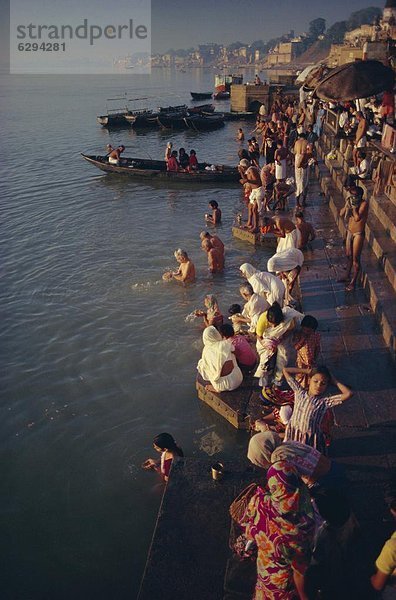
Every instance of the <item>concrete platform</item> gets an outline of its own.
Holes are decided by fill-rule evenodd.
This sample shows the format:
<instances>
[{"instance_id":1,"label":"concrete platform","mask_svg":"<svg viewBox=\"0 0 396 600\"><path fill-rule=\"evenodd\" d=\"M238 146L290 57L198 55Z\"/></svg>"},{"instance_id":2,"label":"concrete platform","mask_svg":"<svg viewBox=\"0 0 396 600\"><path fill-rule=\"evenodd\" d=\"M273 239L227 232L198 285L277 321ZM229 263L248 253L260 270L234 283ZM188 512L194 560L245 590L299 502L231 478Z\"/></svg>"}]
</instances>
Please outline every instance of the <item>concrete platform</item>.
<instances>
[{"instance_id":1,"label":"concrete platform","mask_svg":"<svg viewBox=\"0 0 396 600\"><path fill-rule=\"evenodd\" d=\"M263 406L259 398L260 390L258 383L258 379L248 376L239 388L233 391L220 393L208 391L203 384L196 380L196 387L199 399L209 406L236 428L239 429L250 430L251 423L261 416Z\"/></svg>"},{"instance_id":2,"label":"concrete platform","mask_svg":"<svg viewBox=\"0 0 396 600\"><path fill-rule=\"evenodd\" d=\"M251 244L253 245L262 246L270 248L276 249L277 244L277 240L276 236L269 234L263 235L260 233L253 233L241 227L237 226L232 226L232 235L236 238Z\"/></svg>"},{"instance_id":3,"label":"concrete platform","mask_svg":"<svg viewBox=\"0 0 396 600\"><path fill-rule=\"evenodd\" d=\"M223 598L223 583L229 551L228 544L230 527L229 506L238 493L251 482L257 480L257 475L253 468L248 466L247 461L234 461L225 464L226 471L223 481L214 481L211 476L211 464L217 460L180 459L172 467L170 478L164 494L138 600L215 600Z\"/></svg>"}]
</instances>

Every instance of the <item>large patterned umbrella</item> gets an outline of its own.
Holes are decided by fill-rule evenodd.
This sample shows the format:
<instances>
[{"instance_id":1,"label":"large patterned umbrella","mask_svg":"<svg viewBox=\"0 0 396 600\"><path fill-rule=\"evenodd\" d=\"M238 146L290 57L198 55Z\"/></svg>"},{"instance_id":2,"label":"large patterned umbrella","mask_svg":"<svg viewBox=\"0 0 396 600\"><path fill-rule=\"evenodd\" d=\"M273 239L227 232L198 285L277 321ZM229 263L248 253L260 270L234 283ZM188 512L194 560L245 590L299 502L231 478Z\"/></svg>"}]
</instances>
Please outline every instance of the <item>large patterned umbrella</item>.
<instances>
[{"instance_id":1,"label":"large patterned umbrella","mask_svg":"<svg viewBox=\"0 0 396 600\"><path fill-rule=\"evenodd\" d=\"M394 84L394 71L379 61L373 60L366 60L348 63L331 70L317 85L314 92L314 96L326 101L347 101L359 98L366 98L384 91L392 91Z\"/></svg>"}]
</instances>

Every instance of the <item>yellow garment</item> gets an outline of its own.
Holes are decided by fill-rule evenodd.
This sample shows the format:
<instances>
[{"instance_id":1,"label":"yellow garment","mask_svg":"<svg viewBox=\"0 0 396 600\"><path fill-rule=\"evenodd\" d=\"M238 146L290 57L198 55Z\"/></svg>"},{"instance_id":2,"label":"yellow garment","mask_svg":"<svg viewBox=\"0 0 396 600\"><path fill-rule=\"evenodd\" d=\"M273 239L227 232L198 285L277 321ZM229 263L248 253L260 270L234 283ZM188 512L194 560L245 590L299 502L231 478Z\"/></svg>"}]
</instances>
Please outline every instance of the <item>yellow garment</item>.
<instances>
[{"instance_id":1,"label":"yellow garment","mask_svg":"<svg viewBox=\"0 0 396 600\"><path fill-rule=\"evenodd\" d=\"M386 541L379 556L376 561L376 566L378 570L387 575L393 576L392 579L396 576L396 532L394 532L390 539Z\"/></svg>"},{"instance_id":2,"label":"yellow garment","mask_svg":"<svg viewBox=\"0 0 396 600\"><path fill-rule=\"evenodd\" d=\"M265 312L261 314L257 322L256 328L256 332L257 336L262 337L263 337L264 331L271 325L268 321L267 316L267 311L265 311Z\"/></svg>"}]
</instances>

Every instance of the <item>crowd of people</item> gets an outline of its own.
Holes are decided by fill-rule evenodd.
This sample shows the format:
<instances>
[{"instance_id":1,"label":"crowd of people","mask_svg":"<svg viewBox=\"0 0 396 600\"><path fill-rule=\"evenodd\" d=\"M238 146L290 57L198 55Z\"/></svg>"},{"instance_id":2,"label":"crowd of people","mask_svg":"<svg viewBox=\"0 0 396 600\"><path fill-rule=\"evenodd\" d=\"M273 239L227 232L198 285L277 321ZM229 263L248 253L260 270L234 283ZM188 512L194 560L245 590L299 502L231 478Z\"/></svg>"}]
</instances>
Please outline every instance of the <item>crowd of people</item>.
<instances>
[{"instance_id":1,"label":"crowd of people","mask_svg":"<svg viewBox=\"0 0 396 600\"><path fill-rule=\"evenodd\" d=\"M256 580L253 596L255 600L305 600L366 598L369 590L385 590L383 598L391 598L394 571L396 564L396 537L389 539L376 563L376 572L372 577L359 571L359 526L344 494L345 474L340 466L328 457L334 408L350 399L354 392L320 362L321 346L318 321L315 316L303 313L294 292L304 259L304 253L315 238L314 228L304 218L311 166L316 162L316 145L322 133L325 110L321 102L312 107L289 102L274 102L269 119L259 117L252 133L262 136L261 146L255 137L248 139L248 148L239 150L239 172L247 209L247 230L277 237L276 253L267 261L266 270L260 270L249 263L243 263L238 270L245 281L239 286L240 301L230 305L225 314L214 294L205 295L204 308L195 310L195 316L203 321L203 351L197 366L198 382L210 392L217 394L238 389L246 378L255 377L262 402L261 416L251 426L256 433L250 439L247 457L257 467L266 470L266 475L232 504L231 513L239 529L233 548L236 555L254 565ZM349 262L345 279L347 290L353 290L358 280L368 203L358 182L368 173L364 140L368 126L363 112L355 111L354 171L345 183L346 200L340 216L345 219L347 231L346 251ZM154 449L161 453L161 460L148 459L143 465L146 469L157 469L166 480L171 462L184 454L169 434L162 434L154 440ZM224 243L210 231L201 231L201 249L207 253L209 272L218 273L225 269ZM178 269L164 273L164 279L187 283L195 281L195 267L185 250L175 250ZM207 224L217 225L222 217L217 202L211 201L212 214L205 214ZM292 193L296 195L296 210L293 216L280 215ZM396 517L396 495L393 490L388 504ZM236 140L244 144L244 132L239 128ZM168 165L175 153L168 147ZM348 108L343 128L351 121ZM294 178L286 177L293 167ZM264 156L264 166L260 168L260 158Z\"/></svg>"},{"instance_id":2,"label":"crowd of people","mask_svg":"<svg viewBox=\"0 0 396 600\"><path fill-rule=\"evenodd\" d=\"M198 161L195 150L191 148L189 155L186 153L185 148L181 147L179 151L173 150L173 146L172 142L168 142L165 151L164 159L166 163L167 167L167 171L172 172L193 172L198 170Z\"/></svg>"}]
</instances>

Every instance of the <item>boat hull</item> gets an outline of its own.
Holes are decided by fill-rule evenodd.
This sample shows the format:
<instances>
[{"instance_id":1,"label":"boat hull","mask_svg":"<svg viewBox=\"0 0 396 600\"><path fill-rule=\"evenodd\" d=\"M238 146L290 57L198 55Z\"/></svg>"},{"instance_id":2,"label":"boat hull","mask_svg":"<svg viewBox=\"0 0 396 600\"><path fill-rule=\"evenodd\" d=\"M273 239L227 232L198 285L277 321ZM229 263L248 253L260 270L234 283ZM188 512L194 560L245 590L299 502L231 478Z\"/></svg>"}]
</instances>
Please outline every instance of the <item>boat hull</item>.
<instances>
[{"instance_id":1,"label":"boat hull","mask_svg":"<svg viewBox=\"0 0 396 600\"><path fill-rule=\"evenodd\" d=\"M194 100L198 101L201 100L208 99L212 98L213 93L202 93L190 92L193 101Z\"/></svg>"},{"instance_id":2,"label":"boat hull","mask_svg":"<svg viewBox=\"0 0 396 600\"><path fill-rule=\"evenodd\" d=\"M136 158L127 158L121 159L121 165L115 165L108 163L107 156L98 156L81 154L83 158L92 165L105 172L132 177L136 179L167 181L189 184L200 183L237 183L240 177L237 168L223 165L218 166L216 171L212 170L206 170L205 167L211 166L206 163L200 163L198 172L167 172L165 161L158 161Z\"/></svg>"}]
</instances>

